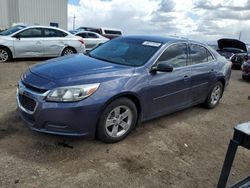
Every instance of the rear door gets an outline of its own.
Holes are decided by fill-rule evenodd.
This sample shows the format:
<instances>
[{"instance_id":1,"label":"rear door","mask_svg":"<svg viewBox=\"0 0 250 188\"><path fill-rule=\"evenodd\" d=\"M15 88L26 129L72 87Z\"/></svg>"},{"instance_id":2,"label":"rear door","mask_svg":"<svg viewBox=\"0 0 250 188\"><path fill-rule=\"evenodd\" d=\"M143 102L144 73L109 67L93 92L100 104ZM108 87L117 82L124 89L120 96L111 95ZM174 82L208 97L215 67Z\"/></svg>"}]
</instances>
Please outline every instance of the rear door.
<instances>
[{"instance_id":1,"label":"rear door","mask_svg":"<svg viewBox=\"0 0 250 188\"><path fill-rule=\"evenodd\" d=\"M174 68L173 72L163 72L149 73L149 88L148 90L149 100L152 101L152 106L148 107L149 111L149 116L156 116L167 113L172 112L178 109L183 108L189 105L191 101L190 90L190 81L191 71L188 65L188 47L186 43L179 43L169 46L165 51L160 57L156 63L164 62Z\"/></svg>"},{"instance_id":2,"label":"rear door","mask_svg":"<svg viewBox=\"0 0 250 188\"><path fill-rule=\"evenodd\" d=\"M42 28L29 28L31 29L27 29L20 32L14 36L14 46L15 56L18 57L43 57L44 55L43 39L42 32Z\"/></svg>"},{"instance_id":3,"label":"rear door","mask_svg":"<svg viewBox=\"0 0 250 188\"><path fill-rule=\"evenodd\" d=\"M65 32L50 28L44 28L44 37L43 41L44 47L44 52L45 56L60 56L62 52L66 45L66 41L65 37L67 36L67 32L66 34Z\"/></svg>"},{"instance_id":4,"label":"rear door","mask_svg":"<svg viewBox=\"0 0 250 188\"><path fill-rule=\"evenodd\" d=\"M192 98L192 102L194 103L203 102L206 98L209 92L210 87L212 81L215 76L215 67L214 69L215 63L215 59L206 47L203 46L198 44L190 44L189 46L190 60L189 62L191 66L191 72Z\"/></svg>"}]
</instances>

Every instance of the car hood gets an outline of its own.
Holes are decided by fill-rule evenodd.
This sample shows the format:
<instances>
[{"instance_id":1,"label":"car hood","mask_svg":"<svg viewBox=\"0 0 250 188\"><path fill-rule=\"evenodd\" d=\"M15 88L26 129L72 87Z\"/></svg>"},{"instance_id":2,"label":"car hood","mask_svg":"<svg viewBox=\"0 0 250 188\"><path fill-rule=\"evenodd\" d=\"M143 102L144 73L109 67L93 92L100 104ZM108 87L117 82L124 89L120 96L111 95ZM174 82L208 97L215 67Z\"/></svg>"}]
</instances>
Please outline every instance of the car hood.
<instances>
[{"instance_id":1,"label":"car hood","mask_svg":"<svg viewBox=\"0 0 250 188\"><path fill-rule=\"evenodd\" d=\"M97 80L100 82L106 79L110 79L114 77L129 76L133 73L134 69L133 67L124 66L111 63L99 60L80 54L78 55L73 55L52 59L45 62L32 67L30 67L30 72L41 77L56 83L63 83L68 82L66 83L82 81L85 83L88 82L92 82Z\"/></svg>"},{"instance_id":2,"label":"car hood","mask_svg":"<svg viewBox=\"0 0 250 188\"><path fill-rule=\"evenodd\" d=\"M221 39L217 41L218 45L218 48L221 50L225 48L235 48L243 50L245 52L247 52L247 48L245 43L241 41L234 39Z\"/></svg>"}]
</instances>

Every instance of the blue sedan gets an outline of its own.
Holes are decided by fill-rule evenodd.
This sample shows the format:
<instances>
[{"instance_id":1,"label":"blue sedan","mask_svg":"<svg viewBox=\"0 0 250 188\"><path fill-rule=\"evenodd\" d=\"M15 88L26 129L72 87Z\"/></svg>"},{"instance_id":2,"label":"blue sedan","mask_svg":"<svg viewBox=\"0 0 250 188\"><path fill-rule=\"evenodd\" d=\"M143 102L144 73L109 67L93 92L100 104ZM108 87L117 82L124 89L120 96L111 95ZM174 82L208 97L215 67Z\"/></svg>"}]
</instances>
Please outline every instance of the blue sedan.
<instances>
[{"instance_id":1,"label":"blue sedan","mask_svg":"<svg viewBox=\"0 0 250 188\"><path fill-rule=\"evenodd\" d=\"M21 116L31 129L36 131L61 135L75 136L96 137L105 142L111 143L119 141L125 138L138 123L142 122L202 103L206 108L213 108L218 104L229 81L231 73L231 63L221 56L214 50L202 43L183 39L148 36L128 36L114 39L94 49L86 55L74 55L53 59L29 68L25 72L18 83L17 96L17 105Z\"/></svg>"}]
</instances>

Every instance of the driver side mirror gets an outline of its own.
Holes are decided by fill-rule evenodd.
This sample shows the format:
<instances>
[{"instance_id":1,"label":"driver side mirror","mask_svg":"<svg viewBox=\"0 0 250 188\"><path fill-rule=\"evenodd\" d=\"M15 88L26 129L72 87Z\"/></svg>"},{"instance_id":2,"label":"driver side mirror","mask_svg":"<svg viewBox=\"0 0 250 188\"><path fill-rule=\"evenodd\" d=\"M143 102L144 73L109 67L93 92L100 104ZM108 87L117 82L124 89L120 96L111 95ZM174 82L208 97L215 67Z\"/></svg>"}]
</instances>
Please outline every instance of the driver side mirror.
<instances>
[{"instance_id":1,"label":"driver side mirror","mask_svg":"<svg viewBox=\"0 0 250 188\"><path fill-rule=\"evenodd\" d=\"M12 37L15 38L18 40L20 40L20 38L19 34L17 34Z\"/></svg>"},{"instance_id":2,"label":"driver side mirror","mask_svg":"<svg viewBox=\"0 0 250 188\"><path fill-rule=\"evenodd\" d=\"M150 72L159 72L157 71L162 72L172 72L173 71L173 67L167 64L165 63L167 62L161 62L156 65L158 66L152 67Z\"/></svg>"}]
</instances>

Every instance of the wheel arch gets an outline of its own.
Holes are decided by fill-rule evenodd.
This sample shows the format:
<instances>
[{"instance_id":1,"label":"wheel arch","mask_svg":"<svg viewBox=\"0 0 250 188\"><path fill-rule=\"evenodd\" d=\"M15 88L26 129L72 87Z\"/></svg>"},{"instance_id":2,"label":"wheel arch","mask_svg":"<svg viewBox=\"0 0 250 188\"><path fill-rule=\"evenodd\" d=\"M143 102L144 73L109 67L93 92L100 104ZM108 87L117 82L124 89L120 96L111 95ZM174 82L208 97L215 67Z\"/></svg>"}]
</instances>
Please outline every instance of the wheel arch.
<instances>
[{"instance_id":1,"label":"wheel arch","mask_svg":"<svg viewBox=\"0 0 250 188\"><path fill-rule=\"evenodd\" d=\"M138 115L136 123L136 125L139 125L141 123L142 113L142 104L137 94L136 94L132 92L123 92L125 93L121 93L116 95L111 98L106 102L105 103L101 109L99 113L98 120L99 122L99 120L101 116L101 115L107 106L108 105L114 101L120 98L127 98L131 100L135 105L137 109Z\"/></svg>"},{"instance_id":2,"label":"wheel arch","mask_svg":"<svg viewBox=\"0 0 250 188\"><path fill-rule=\"evenodd\" d=\"M216 80L222 83L223 87L223 94L224 92L226 81L226 79L224 77L220 77Z\"/></svg>"},{"instance_id":3,"label":"wheel arch","mask_svg":"<svg viewBox=\"0 0 250 188\"><path fill-rule=\"evenodd\" d=\"M77 52L77 50L73 47L69 45L66 46L65 45L61 52L61 55L63 55L64 50L68 48L69 48L73 49L76 54Z\"/></svg>"},{"instance_id":4,"label":"wheel arch","mask_svg":"<svg viewBox=\"0 0 250 188\"><path fill-rule=\"evenodd\" d=\"M8 47L4 45L0 45L0 48L4 48L8 50L10 54L11 58L10 56L11 60L13 58L13 54L12 50Z\"/></svg>"}]
</instances>

